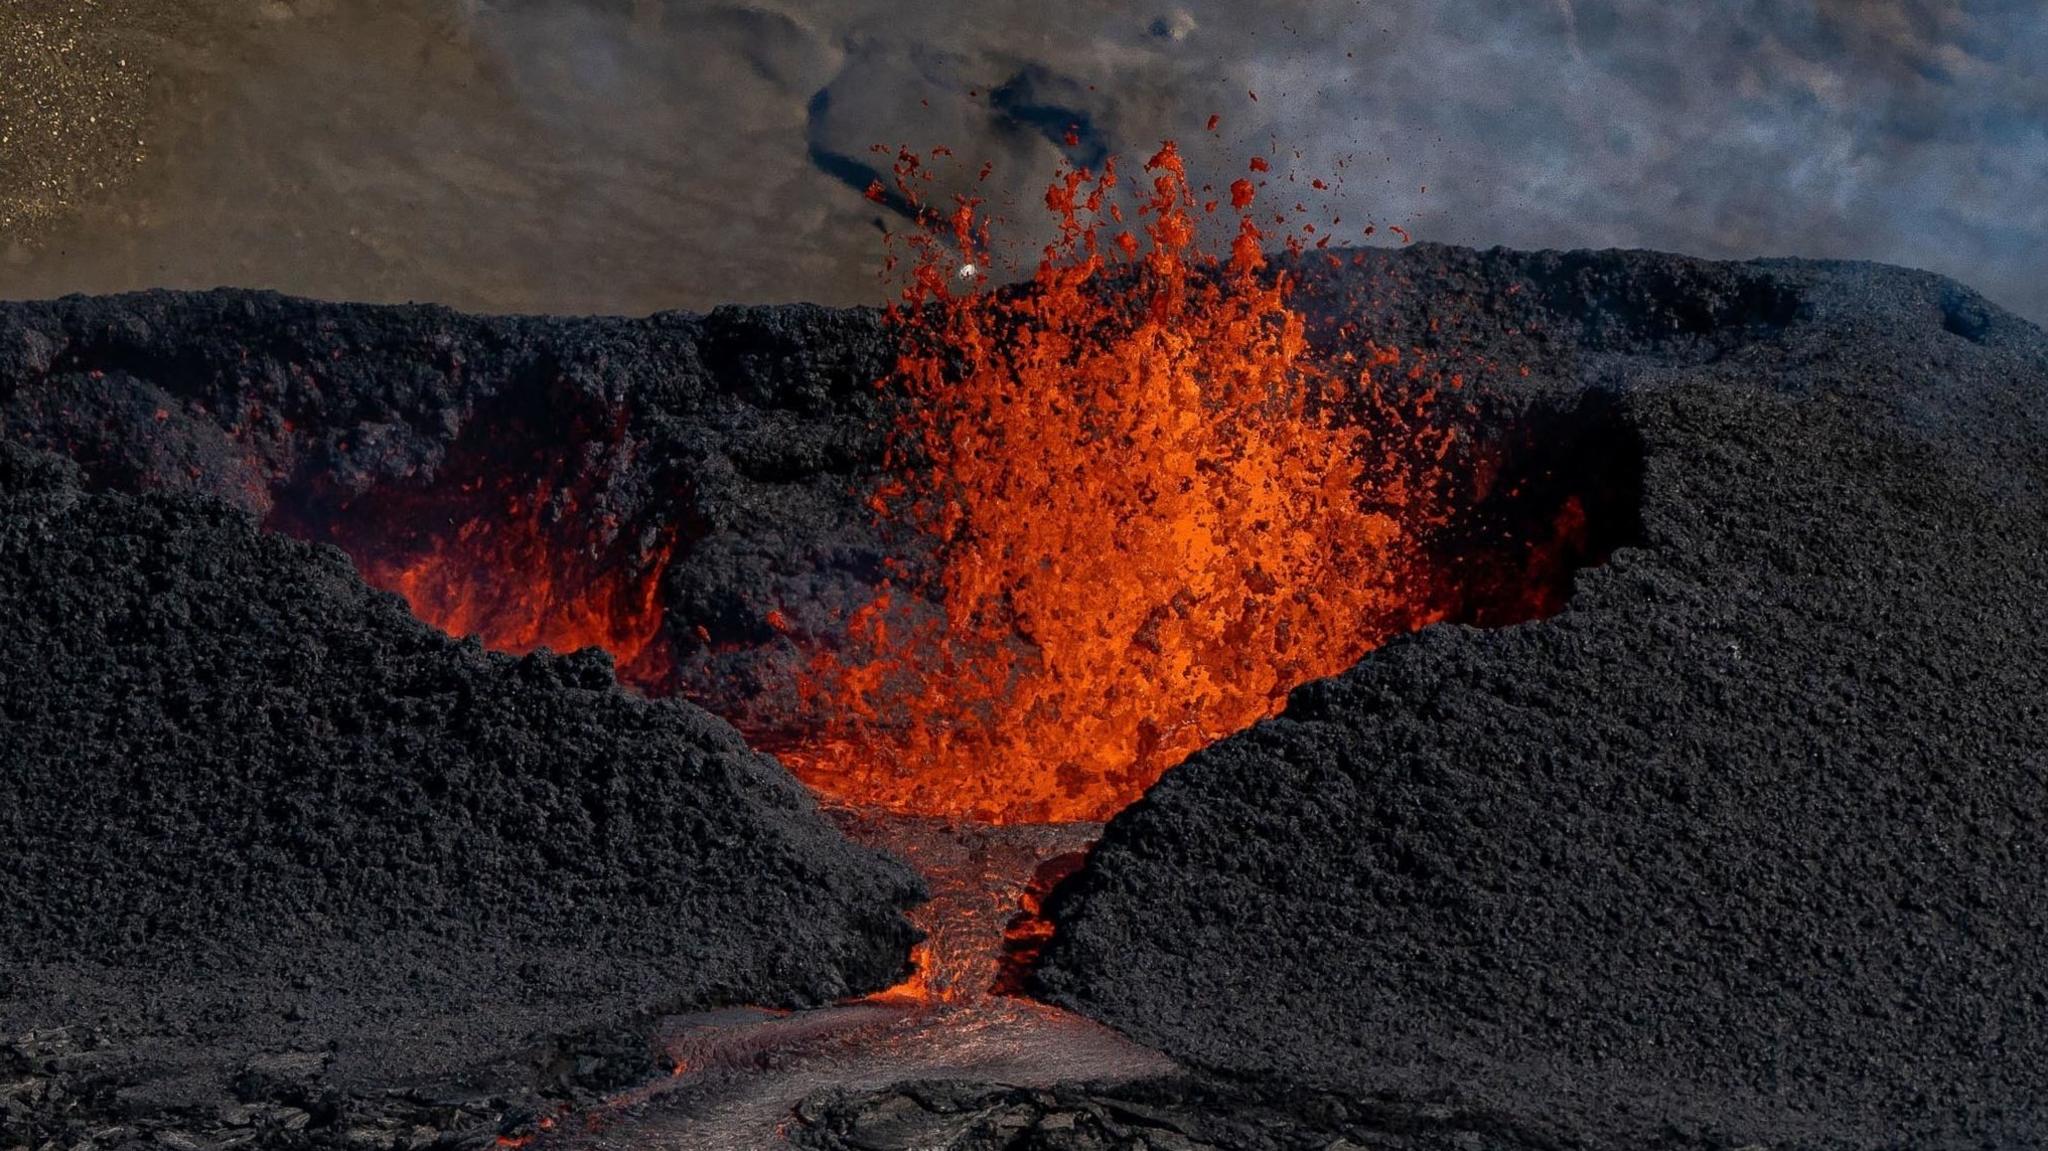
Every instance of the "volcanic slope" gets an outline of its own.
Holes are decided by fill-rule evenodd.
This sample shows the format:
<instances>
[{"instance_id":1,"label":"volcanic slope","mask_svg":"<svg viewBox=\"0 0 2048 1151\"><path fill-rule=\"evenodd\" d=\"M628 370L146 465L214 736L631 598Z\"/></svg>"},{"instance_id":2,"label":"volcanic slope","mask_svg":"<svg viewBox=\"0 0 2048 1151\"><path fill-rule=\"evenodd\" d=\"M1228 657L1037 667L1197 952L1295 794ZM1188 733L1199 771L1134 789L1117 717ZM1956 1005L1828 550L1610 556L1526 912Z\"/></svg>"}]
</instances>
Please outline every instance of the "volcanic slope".
<instances>
[{"instance_id":1,"label":"volcanic slope","mask_svg":"<svg viewBox=\"0 0 2048 1151\"><path fill-rule=\"evenodd\" d=\"M654 1010L727 1003L810 1004L885 986L900 976L913 932L899 912L922 895L905 867L842 839L796 782L719 720L685 702L641 700L619 689L601 652L512 658L447 638L413 619L396 597L364 587L341 552L259 530L247 514L209 496L82 492L69 461L0 444L0 872L0 1037L0 1066L19 1073L0 1097L0 1129L29 1146L142 1117L183 1114L196 1126L343 1138L357 1121L388 1123L384 1089L420 1088L414 1122L454 1131L537 1101L535 1091L580 1081L599 1087L656 1073L644 1046L585 1052L561 1037ZM359 1137L386 1146L403 1134L371 1125Z\"/></svg>"},{"instance_id":2,"label":"volcanic slope","mask_svg":"<svg viewBox=\"0 0 2048 1151\"><path fill-rule=\"evenodd\" d=\"M1434 249L1395 263L1407 301L1455 301L1467 350L1530 371L1521 388L1600 394L1642 452L1639 538L1582 574L1562 615L1499 630L1442 625L1384 645L1346 673L1296 689L1284 715L1196 753L1111 823L1087 865L1053 900L1058 935L1039 978L1049 996L1201 1068L1493 1116L1494 1127L1578 1146L2039 1146L2048 1136L2048 790L2048 337L1939 277L1871 266L1772 261L1722 266L1645 254L1480 254Z\"/></svg>"}]
</instances>

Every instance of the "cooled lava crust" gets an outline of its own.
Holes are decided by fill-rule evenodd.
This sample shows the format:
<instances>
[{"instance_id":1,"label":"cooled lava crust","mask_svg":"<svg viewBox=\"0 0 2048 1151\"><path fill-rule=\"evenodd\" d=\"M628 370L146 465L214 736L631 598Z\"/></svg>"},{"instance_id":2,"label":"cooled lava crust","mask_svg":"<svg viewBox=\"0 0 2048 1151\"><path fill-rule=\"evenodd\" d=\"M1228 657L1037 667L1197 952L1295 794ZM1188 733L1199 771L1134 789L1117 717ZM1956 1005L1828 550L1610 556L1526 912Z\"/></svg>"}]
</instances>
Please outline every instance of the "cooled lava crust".
<instances>
[{"instance_id":1,"label":"cooled lava crust","mask_svg":"<svg viewBox=\"0 0 2048 1151\"><path fill-rule=\"evenodd\" d=\"M1485 253L1425 246L1303 262L1306 303L1338 301L1379 342L1465 359L1470 429L1526 492L1582 496L1601 541L1555 616L1500 628L1438 624L1294 694L1286 714L1197 754L1112 823L1089 864L1059 893L1043 991L1197 1067L1204 1087L1063 1098L1086 1112L1227 1112L1237 1083L1279 1145L1735 1146L2027 1145L2048 1127L2048 849L2031 827L2048 802L2048 337L1945 279L1877 266L1778 261L1720 264L1646 253ZM886 981L900 970L905 873L833 836L775 767L686 703L638 701L607 685L602 660L498 657L435 635L353 578L343 557L278 534L373 549L432 522L493 476L539 484L592 570L652 572L668 664L642 686L683 695L757 734L787 722L798 640L826 633L871 591L887 544L860 512L886 438L888 342L873 313L797 307L630 320L495 318L215 291L0 306L0 546L4 775L0 775L0 1023L19 1090L0 1092L4 1133L32 1144L120 1121L135 1139L164 1124L386 1143L491 1123L542 1095L646 1074L644 1045L589 1038L634 1009L748 999L798 1002ZM860 1146L863 1108L900 1115L903 1098L832 1099L804 1139ZM1498 547L1511 507L1447 537L1447 570ZM1046 1126L1044 1147L1109 1146L1092 1120ZM404 1019L411 1037L385 1067L374 1024ZM1477 568L1460 619L1496 624ZM438 999L479 963L496 983ZM1001 1145L950 1122L954 1146ZM940 1111L993 1097L956 1088Z\"/></svg>"},{"instance_id":2,"label":"cooled lava crust","mask_svg":"<svg viewBox=\"0 0 2048 1151\"><path fill-rule=\"evenodd\" d=\"M2039 1146L2048 1136L2048 847L2038 825L2048 800L2048 338L1949 282L1887 268L1778 262L1720 266L1644 255L1560 256L1436 251L1407 257L1417 300L1465 296L1498 355L1552 386L1602 392L1641 444L1640 538L1579 579L1561 615L1495 631L1443 625L1386 644L1343 674L1296 689L1283 716L1196 753L1110 824L1084 871L1049 908L1058 932L1041 981L1051 997L1196 1065L1241 1076L1453 1104L1559 1146Z\"/></svg>"}]
</instances>

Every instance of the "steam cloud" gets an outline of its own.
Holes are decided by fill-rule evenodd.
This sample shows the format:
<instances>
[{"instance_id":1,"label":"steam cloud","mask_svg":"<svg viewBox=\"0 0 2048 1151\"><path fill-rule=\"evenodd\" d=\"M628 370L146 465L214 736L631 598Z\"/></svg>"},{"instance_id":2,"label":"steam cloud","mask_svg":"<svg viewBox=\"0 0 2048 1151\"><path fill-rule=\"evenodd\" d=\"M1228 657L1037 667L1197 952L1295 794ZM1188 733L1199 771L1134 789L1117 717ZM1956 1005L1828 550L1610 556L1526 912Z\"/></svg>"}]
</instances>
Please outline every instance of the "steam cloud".
<instances>
[{"instance_id":1,"label":"steam cloud","mask_svg":"<svg viewBox=\"0 0 2048 1151\"><path fill-rule=\"evenodd\" d=\"M1447 242L1525 247L1646 246L1720 257L1777 254L1876 259L1948 272L2035 319L2048 319L2048 68L2048 24L2034 0L1383 0L1086 0L907 5L898 0L391 0L372 6L317 0L176 0L175 52L123 40L108 50L194 62L191 99L156 102L160 148L145 202L109 201L38 246L0 239L0 296L228 282L359 299L427 298L480 310L633 311L798 299L842 304L880 299L878 226L895 226L900 208L861 195L889 163L872 145L951 146L965 176L992 161L991 199L1015 201L1020 251L1033 251L1037 198L1058 161L1141 160L1166 136L1180 139L1196 179L1228 182L1252 153L1315 177L1349 157L1337 203L1349 241L1368 220Z\"/></svg>"},{"instance_id":2,"label":"steam cloud","mask_svg":"<svg viewBox=\"0 0 2048 1151\"><path fill-rule=\"evenodd\" d=\"M1011 194L1027 198L1061 153L1087 163L1110 151L1142 157L1161 136L1196 137L1211 112L1225 117L1215 162L1274 147L1318 173L1350 154L1349 209L1445 242L1523 246L1647 246L1711 255L1791 254L1884 260L1952 273L2033 317L2048 317L2048 280L2040 276L2048 209L2048 74L2028 63L2048 58L2048 24L2034 4L1921 0L1721 1L1676 5L1657 0L1483 0L1248 4L1200 0L1178 7L1012 3L928 6L841 1L740 7L643 3L608 13L598 5L571 16L485 9L478 14L520 76L563 57L611 62L587 73L592 91L649 92L645 79L617 76L617 62L637 55L664 70L745 68L806 114L786 143L828 179L784 186L793 200L830 196L832 211L792 201L778 219L814 219L820 245L873 242L832 232L835 217L871 211L856 187L887 167L870 144L950 145L964 157L995 160ZM697 153L705 183L746 188L754 177L722 168L708 145ZM654 11L683 59L644 49ZM818 293L799 276L774 287L784 297ZM1068 124L1081 130L1080 147L1062 146Z\"/></svg>"}]
</instances>

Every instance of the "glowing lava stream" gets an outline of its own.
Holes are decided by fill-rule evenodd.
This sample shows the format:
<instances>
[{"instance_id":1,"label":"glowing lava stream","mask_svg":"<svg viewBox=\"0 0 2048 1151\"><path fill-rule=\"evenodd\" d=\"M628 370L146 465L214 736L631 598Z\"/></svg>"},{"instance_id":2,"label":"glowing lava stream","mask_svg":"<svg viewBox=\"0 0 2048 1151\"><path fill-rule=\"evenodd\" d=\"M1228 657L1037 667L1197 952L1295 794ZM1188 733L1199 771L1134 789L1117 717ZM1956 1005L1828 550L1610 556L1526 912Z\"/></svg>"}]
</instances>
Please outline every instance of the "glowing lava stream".
<instances>
[{"instance_id":1,"label":"glowing lava stream","mask_svg":"<svg viewBox=\"0 0 2048 1151\"><path fill-rule=\"evenodd\" d=\"M899 987L839 1006L791 1013L744 1008L676 1016L659 1023L655 1041L675 1069L672 1076L621 1096L586 1117L558 1121L525 1144L536 1149L556 1147L740 1151L776 1145L803 1100L824 1090L873 1091L911 1080L948 1078L1042 1087L1073 1080L1114 1081L1168 1074L1176 1068L1170 1060L1082 1017L1027 999L993 993L1006 931L1028 878L1041 863L1083 849L1100 831L1094 824L997 826L856 812L842 815L849 836L910 858L929 877L934 896L918 917L931 933L918 973Z\"/></svg>"},{"instance_id":2,"label":"glowing lava stream","mask_svg":"<svg viewBox=\"0 0 2048 1151\"><path fill-rule=\"evenodd\" d=\"M791 1015L717 1013L673 1021L663 1044L679 1070L672 1082L628 1101L591 1146L760 1147L808 1094L826 1087L873 1090L910 1078L969 1078L1027 1085L1165 1074L1172 1062L1091 1022L1021 997L1020 967L1049 930L1032 916L1051 878L1095 840L1100 824L1191 750L1273 713L1297 683L1342 669L1387 636L1435 618L1403 599L1401 546L1428 500L1407 465L1421 456L1371 377L1400 359L1378 355L1337 377L1312 371L1302 322L1263 265L1248 179L1231 190L1240 225L1227 263L1196 251L1195 199L1171 143L1147 163L1152 191L1135 209L1145 237L1121 230L1099 245L1098 229L1123 222L1115 172L1066 171L1046 196L1062 230L1024 290L1000 296L953 269L987 267L987 233L970 198L911 238L919 263L904 306L890 313L902 349L892 382L911 402L896 434L890 481L870 506L937 542L937 569L901 595L888 586L851 618L845 645L811 650L804 686L817 715L811 737L775 747L797 774L831 801L854 806L842 821L851 838L905 857L930 881L933 898L912 915L925 934L906 982L853 1004ZM1350 399L1400 441L1375 453L1368 431L1314 408ZM899 192L915 206L928 171L907 150L897 157Z\"/></svg>"}]
</instances>

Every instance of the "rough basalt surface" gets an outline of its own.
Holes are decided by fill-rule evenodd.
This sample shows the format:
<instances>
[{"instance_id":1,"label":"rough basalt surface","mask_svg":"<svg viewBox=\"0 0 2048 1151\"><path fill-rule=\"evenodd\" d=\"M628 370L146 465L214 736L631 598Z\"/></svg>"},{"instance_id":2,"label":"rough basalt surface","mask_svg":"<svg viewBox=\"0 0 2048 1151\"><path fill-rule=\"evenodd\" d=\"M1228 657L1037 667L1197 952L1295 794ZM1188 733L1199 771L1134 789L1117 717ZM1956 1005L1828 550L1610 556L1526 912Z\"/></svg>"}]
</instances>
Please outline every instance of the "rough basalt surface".
<instances>
[{"instance_id":1,"label":"rough basalt surface","mask_svg":"<svg viewBox=\"0 0 2048 1151\"><path fill-rule=\"evenodd\" d=\"M916 1148L920 1151L1118 1151L1142 1147L1152 1151L1423 1151L1550 1151L1555 1142L1527 1140L1526 1133L1497 1116L1446 1105L1344 1096L1281 1084L1182 1076L1109 1084L1074 1082L1039 1088L948 1080L906 1082L874 1093L832 1089L799 1103L789 1141L811 1151L867 1151ZM1657 1145L1670 1151L1698 1146L1669 1139Z\"/></svg>"},{"instance_id":2,"label":"rough basalt surface","mask_svg":"<svg viewBox=\"0 0 2048 1151\"><path fill-rule=\"evenodd\" d=\"M1950 283L1889 268L1793 263L1710 265L1646 255L1568 256L1433 252L1408 262L1408 299L1458 301L1465 346L1531 373L1525 387L1599 393L1641 451L1640 534L1603 568L1584 572L1560 616L1499 630L1442 625L1385 645L1344 674L1297 689L1283 716L1200 751L1110 824L1086 867L1053 900L1058 933L1040 980L1050 997L1208 1071L1409 1100L1433 1100L1496 1116L1532 1141L1618 1149L1691 1142L1732 1146L2035 1146L2048 1135L2048 840L2037 833L2048 782L2048 337Z\"/></svg>"},{"instance_id":3,"label":"rough basalt surface","mask_svg":"<svg viewBox=\"0 0 2048 1151\"><path fill-rule=\"evenodd\" d=\"M800 636L833 627L879 576L882 546L853 492L854 474L879 462L887 425L875 384L888 366L888 346L875 312L799 306L663 314L643 319L467 316L436 306L364 306L230 290L163 292L0 305L0 435L76 459L88 486L124 491L200 491L237 503L278 531L329 542L402 541L421 531L454 530L461 512L503 513L504 501L454 490L482 476L525 498L543 491L541 514L559 529L555 550L638 571L665 544L674 548L660 591L673 667L666 688L715 705L721 717L759 731L788 711L792 645L769 620Z\"/></svg>"},{"instance_id":4,"label":"rough basalt surface","mask_svg":"<svg viewBox=\"0 0 2048 1151\"><path fill-rule=\"evenodd\" d=\"M905 866L844 840L795 781L718 719L685 702L638 699L619 689L602 652L512 658L447 638L413 619L398 598L364 587L341 552L259 530L246 513L206 495L83 492L69 461L0 443L0 876L0 1146L68 1146L86 1130L104 1146L146 1141L168 1114L221 1136L392 1140L415 1129L494 1132L506 1114L656 1073L648 1048L607 1035L644 1012L729 1003L813 1004L888 985L901 975L913 932L899 912L922 895Z\"/></svg>"}]
</instances>

